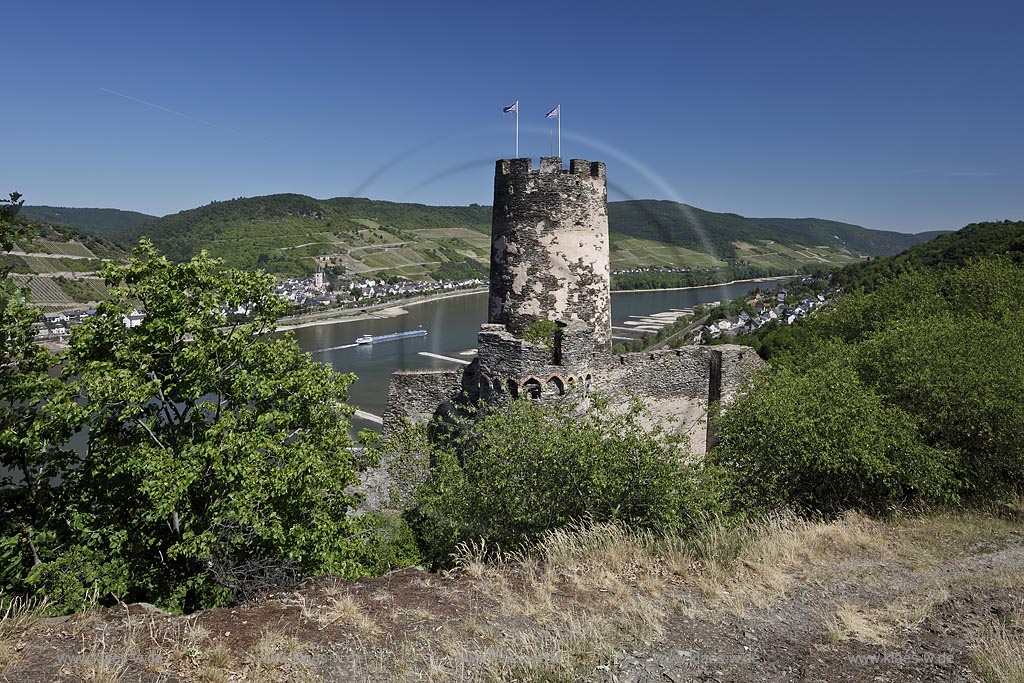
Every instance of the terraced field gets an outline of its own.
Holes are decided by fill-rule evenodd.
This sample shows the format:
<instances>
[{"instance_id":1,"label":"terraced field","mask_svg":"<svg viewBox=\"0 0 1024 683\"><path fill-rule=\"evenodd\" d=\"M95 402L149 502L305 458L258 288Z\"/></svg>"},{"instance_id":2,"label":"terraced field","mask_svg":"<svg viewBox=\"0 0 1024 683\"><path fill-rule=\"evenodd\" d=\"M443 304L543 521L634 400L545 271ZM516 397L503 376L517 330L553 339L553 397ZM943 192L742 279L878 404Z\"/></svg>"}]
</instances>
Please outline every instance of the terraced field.
<instances>
[{"instance_id":1,"label":"terraced field","mask_svg":"<svg viewBox=\"0 0 1024 683\"><path fill-rule=\"evenodd\" d=\"M652 266L690 268L707 268L726 265L725 262L709 254L674 245L638 238L616 236L611 240L611 254L612 268L616 270Z\"/></svg>"},{"instance_id":2,"label":"terraced field","mask_svg":"<svg viewBox=\"0 0 1024 683\"><path fill-rule=\"evenodd\" d=\"M771 241L754 244L743 242L735 242L739 258L755 265L778 268L797 268L803 264L814 263L824 265L842 265L860 260L860 257L841 245L802 246L784 245Z\"/></svg>"},{"instance_id":3,"label":"terraced field","mask_svg":"<svg viewBox=\"0 0 1024 683\"><path fill-rule=\"evenodd\" d=\"M52 278L27 275L11 275L18 287L28 287L32 302L43 305L49 305L71 304L75 303L72 297L58 286Z\"/></svg>"},{"instance_id":4,"label":"terraced field","mask_svg":"<svg viewBox=\"0 0 1024 683\"><path fill-rule=\"evenodd\" d=\"M63 256L72 256L94 259L98 257L89 248L82 244L77 242L57 242L37 239L26 245L23 250L33 252L45 253Z\"/></svg>"}]
</instances>

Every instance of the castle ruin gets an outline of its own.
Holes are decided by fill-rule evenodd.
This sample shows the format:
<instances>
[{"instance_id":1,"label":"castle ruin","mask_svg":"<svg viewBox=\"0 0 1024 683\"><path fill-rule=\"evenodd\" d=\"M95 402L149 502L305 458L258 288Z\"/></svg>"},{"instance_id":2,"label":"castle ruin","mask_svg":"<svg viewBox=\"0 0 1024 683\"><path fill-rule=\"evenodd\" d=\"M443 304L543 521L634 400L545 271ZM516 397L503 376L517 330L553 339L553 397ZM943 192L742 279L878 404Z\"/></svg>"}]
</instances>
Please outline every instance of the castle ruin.
<instances>
[{"instance_id":1,"label":"castle ruin","mask_svg":"<svg viewBox=\"0 0 1024 683\"><path fill-rule=\"evenodd\" d=\"M488 322L480 327L477 358L467 367L448 370L400 371L392 375L384 418L384 433L392 431L405 420L420 424L459 413L462 407L482 401L499 404L518 398L550 403L570 394L582 396L596 390L625 405L634 396L642 401L655 421L688 433L693 451L701 454L707 446L707 410L717 401L728 402L760 360L752 348L733 345L701 346L617 355L612 354L610 264L605 163L573 159L564 170L561 157L541 157L539 170L526 158L500 160L496 162L492 222Z\"/></svg>"}]
</instances>

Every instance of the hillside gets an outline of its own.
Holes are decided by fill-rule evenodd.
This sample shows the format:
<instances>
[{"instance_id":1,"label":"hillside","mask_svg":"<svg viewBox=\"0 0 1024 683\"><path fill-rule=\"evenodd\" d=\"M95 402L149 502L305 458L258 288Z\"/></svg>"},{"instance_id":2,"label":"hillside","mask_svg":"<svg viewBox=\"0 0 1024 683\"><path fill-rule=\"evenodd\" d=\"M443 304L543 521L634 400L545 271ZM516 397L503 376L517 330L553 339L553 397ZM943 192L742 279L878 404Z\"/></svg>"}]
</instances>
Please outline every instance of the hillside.
<instances>
[{"instance_id":1,"label":"hillside","mask_svg":"<svg viewBox=\"0 0 1024 683\"><path fill-rule=\"evenodd\" d=\"M729 213L716 213L670 201L633 200L609 203L609 224L612 231L621 235L662 242L706 252L710 245L719 257L728 260L743 258L746 254L736 243L773 241L786 246L805 245L848 250L859 255L880 256L895 254L930 237L891 232L871 230L851 224L813 218L794 219L784 218L749 218Z\"/></svg>"},{"instance_id":2,"label":"hillside","mask_svg":"<svg viewBox=\"0 0 1024 683\"><path fill-rule=\"evenodd\" d=\"M22 207L20 212L23 217L53 225L70 226L81 232L96 235L104 235L138 225L157 217L137 212L116 209L94 208L83 208L40 206L26 206Z\"/></svg>"},{"instance_id":3,"label":"hillside","mask_svg":"<svg viewBox=\"0 0 1024 683\"><path fill-rule=\"evenodd\" d=\"M1017 264L1024 264L1024 221L1002 221L970 224L955 232L941 234L929 242L916 245L897 255L872 259L845 266L830 273L831 285L851 294L861 290L870 293L885 287L904 274L917 271L933 275L940 275L964 266L976 259L1006 258ZM754 347L762 357L767 359L819 343L821 340L808 340L806 325L799 324L794 326L769 325L749 334L741 334L729 341ZM984 299L992 299L994 291Z\"/></svg>"},{"instance_id":4,"label":"hillside","mask_svg":"<svg viewBox=\"0 0 1024 683\"><path fill-rule=\"evenodd\" d=\"M124 681L389 681L738 681L934 682L1007 681L1024 666L1024 545L1019 516L981 513L902 515L881 523L853 513L832 522L801 522L783 518L763 526L710 529L687 544L633 536L611 527L554 535L535 553L518 562L486 564L467 556L460 570L436 574L411 567L379 578L345 582L326 575L295 590L281 590L243 605L179 616L142 604L88 609L72 616L46 620L37 610L15 608L0 618L0 677L31 683L59 680Z\"/></svg>"},{"instance_id":5,"label":"hillside","mask_svg":"<svg viewBox=\"0 0 1024 683\"><path fill-rule=\"evenodd\" d=\"M98 273L104 262L121 260L127 256L127 251L117 244L103 237L83 233L69 226L47 224L20 214L17 221L22 231L10 253L0 256L0 267L9 267L16 285L29 288L33 302L47 310L58 310L96 302L107 297L107 288Z\"/></svg>"},{"instance_id":6,"label":"hillside","mask_svg":"<svg viewBox=\"0 0 1024 683\"><path fill-rule=\"evenodd\" d=\"M440 268L461 268L483 273L489 258L490 207L477 205L463 207L408 204L353 198L316 199L294 193L217 202L120 230L111 235L127 247L144 234L173 259L186 259L204 247L233 266L248 268L260 266L279 273L304 273L314 269L316 257L353 274L422 278L437 274ZM706 269L743 265L790 272L806 265L832 266L857 261L864 257L894 254L927 237L869 230L858 226L817 219L746 218L733 214L714 213L667 201L639 200L609 204L613 270L653 267Z\"/></svg>"},{"instance_id":7,"label":"hillside","mask_svg":"<svg viewBox=\"0 0 1024 683\"><path fill-rule=\"evenodd\" d=\"M870 289L898 274L915 269L948 269L962 266L973 259L996 256L1005 256L1018 263L1024 262L1024 221L1001 221L969 224L956 232L941 234L931 241L916 245L897 255L846 266L835 274L835 283L849 287L863 286Z\"/></svg>"},{"instance_id":8,"label":"hillside","mask_svg":"<svg viewBox=\"0 0 1024 683\"><path fill-rule=\"evenodd\" d=\"M122 243L134 243L140 236L148 236L159 249L174 259L185 260L204 247L231 266L246 268L261 267L280 273L304 273L314 269L317 256L350 272L425 277L445 263L469 263L485 264L489 256L490 208L481 206L459 207L436 207L347 198L320 200L297 194L282 194L218 202L158 219L116 233Z\"/></svg>"}]
</instances>

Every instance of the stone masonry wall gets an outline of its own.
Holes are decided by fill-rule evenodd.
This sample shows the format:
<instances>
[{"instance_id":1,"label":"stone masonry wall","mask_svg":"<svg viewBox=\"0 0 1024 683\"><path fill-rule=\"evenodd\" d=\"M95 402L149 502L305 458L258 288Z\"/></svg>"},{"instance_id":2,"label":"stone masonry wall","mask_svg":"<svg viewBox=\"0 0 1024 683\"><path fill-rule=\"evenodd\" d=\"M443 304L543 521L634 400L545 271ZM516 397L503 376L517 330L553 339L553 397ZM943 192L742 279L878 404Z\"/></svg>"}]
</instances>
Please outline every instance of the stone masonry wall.
<instances>
[{"instance_id":1,"label":"stone masonry wall","mask_svg":"<svg viewBox=\"0 0 1024 683\"><path fill-rule=\"evenodd\" d=\"M458 369L431 371L399 371L392 374L383 419L384 425L383 432L386 437L402 424L403 419L419 424L428 423L437 413L439 408L447 404L459 401L463 395L468 395L471 399L475 399L476 389L475 368L456 368Z\"/></svg>"},{"instance_id":2,"label":"stone masonry wall","mask_svg":"<svg viewBox=\"0 0 1024 683\"><path fill-rule=\"evenodd\" d=\"M488 322L506 325L510 333L521 337L531 322L540 317L562 322L581 321L594 329L595 348L607 352L611 349L610 272L605 164L572 159L568 171L562 169L562 157L542 157L539 170L532 169L530 159L499 160L496 164L492 218L492 239Z\"/></svg>"},{"instance_id":3,"label":"stone masonry wall","mask_svg":"<svg viewBox=\"0 0 1024 683\"><path fill-rule=\"evenodd\" d=\"M631 397L637 397L650 412L653 422L663 427L687 433L694 454L704 453L709 444L707 421L709 406L720 399L723 406L733 399L749 377L763 362L752 348L738 345L685 346L678 349L635 353L611 357L606 366L595 373L595 388L604 393L620 397L621 402Z\"/></svg>"}]
</instances>

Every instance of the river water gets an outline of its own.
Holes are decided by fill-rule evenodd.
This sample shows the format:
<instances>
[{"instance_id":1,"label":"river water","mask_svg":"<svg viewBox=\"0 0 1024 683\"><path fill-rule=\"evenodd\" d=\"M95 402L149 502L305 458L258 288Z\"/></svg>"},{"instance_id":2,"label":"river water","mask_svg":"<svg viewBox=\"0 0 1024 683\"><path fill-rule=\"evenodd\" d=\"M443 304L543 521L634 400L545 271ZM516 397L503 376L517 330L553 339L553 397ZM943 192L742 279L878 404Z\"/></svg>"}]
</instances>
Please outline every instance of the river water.
<instances>
[{"instance_id":1,"label":"river water","mask_svg":"<svg viewBox=\"0 0 1024 683\"><path fill-rule=\"evenodd\" d=\"M454 368L455 363L420 355L424 352L468 360L473 357L460 354L474 348L480 325L486 321L487 293L480 293L441 299L406 307L408 314L392 317L344 322L294 329L293 333L303 350L313 353L314 359L331 364L337 371L354 373L359 378L349 389L349 402L362 410L378 415L384 412L390 374L400 369ZM746 282L689 289L612 293L612 325L620 325L631 316L651 314L713 301L725 301L739 297L757 287L758 283ZM428 335L369 345L352 346L354 340L364 334L381 335L415 329L421 325ZM357 419L356 428L376 426Z\"/></svg>"}]
</instances>

